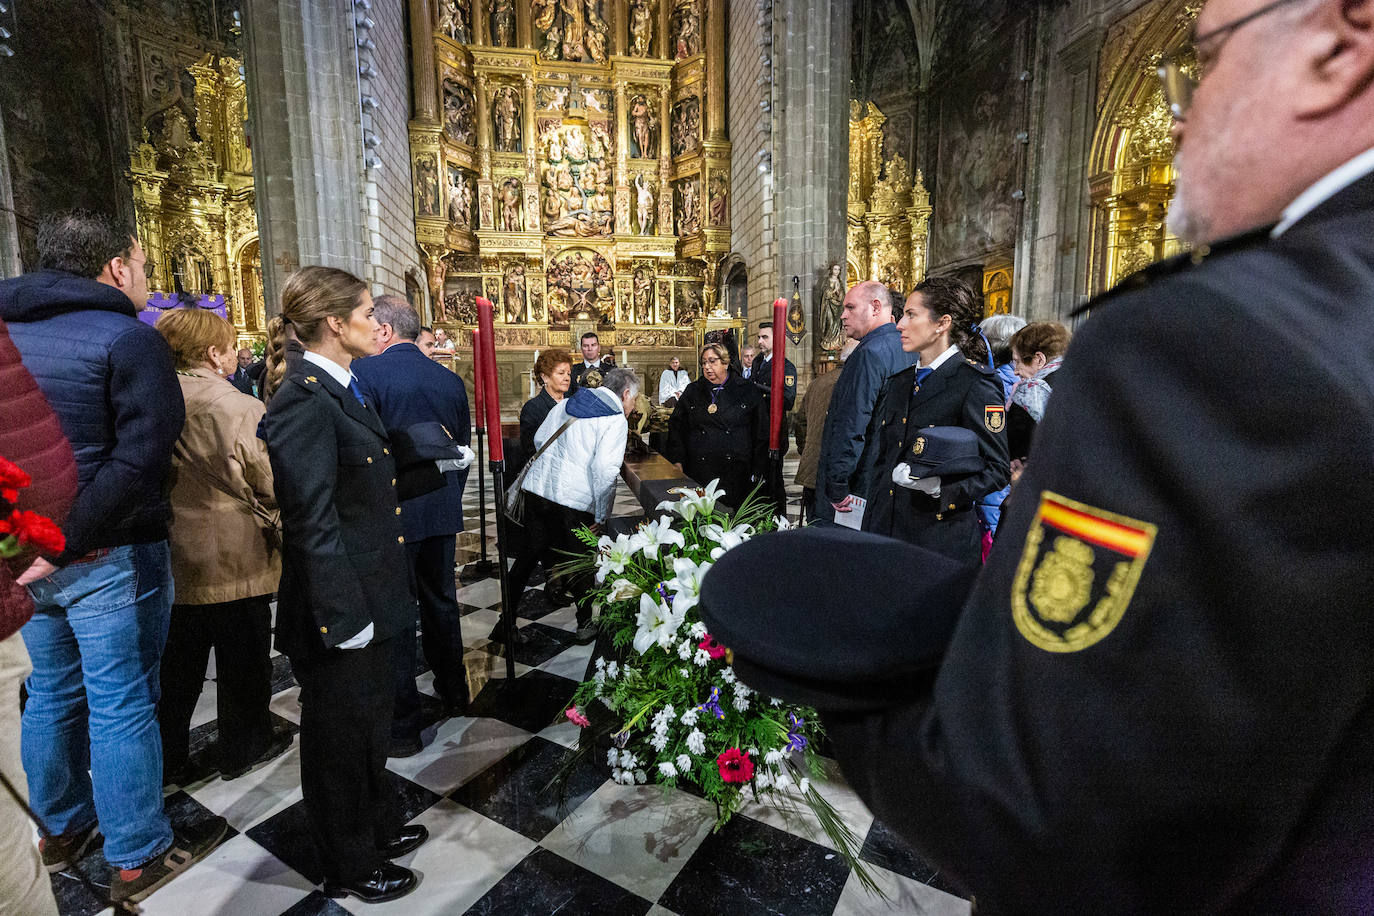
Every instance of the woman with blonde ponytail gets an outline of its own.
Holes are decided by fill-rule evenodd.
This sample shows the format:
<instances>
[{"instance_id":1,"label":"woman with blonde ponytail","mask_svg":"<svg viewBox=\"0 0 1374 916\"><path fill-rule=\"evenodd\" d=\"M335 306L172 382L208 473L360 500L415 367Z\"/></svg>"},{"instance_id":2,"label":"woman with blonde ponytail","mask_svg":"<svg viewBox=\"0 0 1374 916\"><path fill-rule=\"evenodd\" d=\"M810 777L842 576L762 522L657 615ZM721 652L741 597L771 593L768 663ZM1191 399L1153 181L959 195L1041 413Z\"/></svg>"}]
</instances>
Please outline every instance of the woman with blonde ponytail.
<instances>
[{"instance_id":1,"label":"woman with blonde ponytail","mask_svg":"<svg viewBox=\"0 0 1374 916\"><path fill-rule=\"evenodd\" d=\"M401 827L383 796L394 688L391 670L393 636L418 614L410 584L396 489L396 468L384 427L375 411L365 401L349 367L354 359L374 353L377 329L371 296L361 280L341 270L310 265L290 276L282 291L282 318L303 348L298 362L287 355L286 327L275 328L267 389L277 368L283 376L268 406L264 427L283 525L283 563L276 622L277 648L289 657L301 690L301 780L306 812L325 873L324 892L331 897L352 895L368 903L400 898L418 886L416 874L390 861L418 847L429 835L423 826Z\"/></svg>"},{"instance_id":2,"label":"woman with blonde ponytail","mask_svg":"<svg viewBox=\"0 0 1374 916\"><path fill-rule=\"evenodd\" d=\"M267 347L260 391L263 401L270 400L272 396L279 388L292 362L297 360L302 351L289 326L279 314L270 320L267 327Z\"/></svg>"}]
</instances>

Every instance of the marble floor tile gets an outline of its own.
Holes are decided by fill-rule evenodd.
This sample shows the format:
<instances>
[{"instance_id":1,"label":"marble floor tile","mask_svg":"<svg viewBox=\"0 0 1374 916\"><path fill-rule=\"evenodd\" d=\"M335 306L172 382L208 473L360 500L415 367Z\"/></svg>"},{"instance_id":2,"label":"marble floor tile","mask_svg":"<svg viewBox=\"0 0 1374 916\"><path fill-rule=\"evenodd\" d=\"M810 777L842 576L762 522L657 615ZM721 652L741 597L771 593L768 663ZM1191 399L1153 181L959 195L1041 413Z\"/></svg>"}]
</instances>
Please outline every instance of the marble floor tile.
<instances>
[{"instance_id":1,"label":"marble floor tile","mask_svg":"<svg viewBox=\"0 0 1374 916\"><path fill-rule=\"evenodd\" d=\"M413 869L421 879L417 889L402 899L384 904L371 905L349 898L339 901L346 910L357 914L415 916L419 914L460 914L474 904L536 848L533 841L452 801L442 800L412 822L425 825L430 832L430 839L416 851L396 861L401 865ZM512 911L532 914L535 910Z\"/></svg>"},{"instance_id":2,"label":"marble floor tile","mask_svg":"<svg viewBox=\"0 0 1374 916\"><path fill-rule=\"evenodd\" d=\"M460 603L480 608L488 608L498 605L501 599L500 584L496 578L491 578L457 589L457 599Z\"/></svg>"},{"instance_id":3,"label":"marble floor tile","mask_svg":"<svg viewBox=\"0 0 1374 916\"><path fill-rule=\"evenodd\" d=\"M580 683L587 672L588 663L596 646L590 643L585 645L573 645L559 654L548 659L539 665L537 669Z\"/></svg>"},{"instance_id":4,"label":"marble floor tile","mask_svg":"<svg viewBox=\"0 0 1374 916\"><path fill-rule=\"evenodd\" d=\"M537 619L541 624L571 632L577 630L576 615L576 609L574 605L569 605L550 610L547 614Z\"/></svg>"},{"instance_id":5,"label":"marble floor tile","mask_svg":"<svg viewBox=\"0 0 1374 916\"><path fill-rule=\"evenodd\" d=\"M214 721L217 715L216 700L216 691L213 679L207 679L199 697L192 715L190 724L193 729L204 724Z\"/></svg>"},{"instance_id":6,"label":"marble floor tile","mask_svg":"<svg viewBox=\"0 0 1374 916\"><path fill-rule=\"evenodd\" d=\"M315 890L283 913L282 916L348 916L348 911L342 907L335 901L327 897L320 890Z\"/></svg>"},{"instance_id":7,"label":"marble floor tile","mask_svg":"<svg viewBox=\"0 0 1374 916\"><path fill-rule=\"evenodd\" d=\"M405 758L388 759L388 769L440 795L446 795L529 740L530 733L496 719L460 717L440 722L433 741L418 754Z\"/></svg>"},{"instance_id":8,"label":"marble floor tile","mask_svg":"<svg viewBox=\"0 0 1374 916\"><path fill-rule=\"evenodd\" d=\"M567 916L642 916L650 909L651 902L625 890L613 883L547 850L538 849L519 864L467 911L467 916L508 916L512 914L556 914Z\"/></svg>"},{"instance_id":9,"label":"marble floor tile","mask_svg":"<svg viewBox=\"0 0 1374 916\"><path fill-rule=\"evenodd\" d=\"M234 780L227 781L216 778L195 787L188 792L197 802L226 818L233 827L241 831L246 831L266 819L299 802L301 798L299 744L297 739L287 751L261 768Z\"/></svg>"},{"instance_id":10,"label":"marble floor tile","mask_svg":"<svg viewBox=\"0 0 1374 916\"><path fill-rule=\"evenodd\" d=\"M536 841L543 839L571 812L607 780L604 768L587 756L572 767L561 790L555 783L570 754L567 747L536 737L467 782L451 794L452 799Z\"/></svg>"},{"instance_id":11,"label":"marble floor tile","mask_svg":"<svg viewBox=\"0 0 1374 916\"><path fill-rule=\"evenodd\" d=\"M481 691L472 693L473 699L468 708L469 716L497 718L533 734L558 721L577 686L572 681L544 671L530 670L523 675L517 662L517 679L508 682L504 677L504 660L492 655L493 663L502 673L487 682ZM472 675L469 667L470 685Z\"/></svg>"},{"instance_id":12,"label":"marble floor tile","mask_svg":"<svg viewBox=\"0 0 1374 916\"><path fill-rule=\"evenodd\" d=\"M740 812L793 834L806 837L823 846L834 848L809 806L804 800L797 788L793 787L776 794L782 797L776 801L754 801L751 796ZM841 819L853 832L856 848L861 846L873 821L873 815L844 780L836 764L822 757L827 773L826 779L813 779L812 786L836 809Z\"/></svg>"},{"instance_id":13,"label":"marble floor tile","mask_svg":"<svg viewBox=\"0 0 1374 916\"><path fill-rule=\"evenodd\" d=\"M299 686L293 686L274 695L269 705L271 712L285 720L299 726L301 709L299 700L300 692Z\"/></svg>"},{"instance_id":14,"label":"marble floor tile","mask_svg":"<svg viewBox=\"0 0 1374 916\"><path fill-rule=\"evenodd\" d=\"M143 912L152 916L182 916L193 913L278 913L289 908L313 890L313 886L301 875L288 867L246 836L237 836L217 848L195 866L194 871L183 874L153 894L141 905Z\"/></svg>"},{"instance_id":15,"label":"marble floor tile","mask_svg":"<svg viewBox=\"0 0 1374 916\"><path fill-rule=\"evenodd\" d=\"M547 727L537 734L541 737L571 749L576 748L581 730L579 727L566 720Z\"/></svg>"},{"instance_id":16,"label":"marble floor tile","mask_svg":"<svg viewBox=\"0 0 1374 916\"><path fill-rule=\"evenodd\" d=\"M717 818L714 804L676 790L653 786L620 786L607 781L539 844L639 895L655 900L662 896L682 868L710 832Z\"/></svg>"},{"instance_id":17,"label":"marble floor tile","mask_svg":"<svg viewBox=\"0 0 1374 916\"><path fill-rule=\"evenodd\" d=\"M971 907L968 901L877 866L869 866L868 872L878 886L882 896L871 894L855 874L851 872L832 916L952 916L971 916Z\"/></svg>"},{"instance_id":18,"label":"marble floor tile","mask_svg":"<svg viewBox=\"0 0 1374 916\"><path fill-rule=\"evenodd\" d=\"M875 819L868 833L861 851L861 858L897 874L950 893L959 893L956 887L942 874L879 820Z\"/></svg>"},{"instance_id":19,"label":"marble floor tile","mask_svg":"<svg viewBox=\"0 0 1374 916\"><path fill-rule=\"evenodd\" d=\"M774 916L828 916L833 912L850 871L836 852L743 815L737 815L722 828L706 837L658 902L685 916Z\"/></svg>"},{"instance_id":20,"label":"marble floor tile","mask_svg":"<svg viewBox=\"0 0 1374 916\"><path fill-rule=\"evenodd\" d=\"M574 644L574 634L564 630L546 626L541 623L532 623L519 628L515 653L515 658L518 662L533 667L537 666L559 654ZM493 640L485 646L485 650L494 654L504 656L505 647L503 642Z\"/></svg>"}]
</instances>

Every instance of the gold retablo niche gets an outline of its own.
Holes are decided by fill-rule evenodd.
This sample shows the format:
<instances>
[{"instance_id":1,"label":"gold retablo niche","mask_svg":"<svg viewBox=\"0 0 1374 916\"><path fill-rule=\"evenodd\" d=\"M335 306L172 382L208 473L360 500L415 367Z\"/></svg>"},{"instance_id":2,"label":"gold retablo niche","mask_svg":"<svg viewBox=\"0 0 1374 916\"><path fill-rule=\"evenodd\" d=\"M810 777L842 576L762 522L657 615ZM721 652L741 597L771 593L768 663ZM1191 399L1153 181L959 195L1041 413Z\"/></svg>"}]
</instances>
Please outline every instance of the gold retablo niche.
<instances>
[{"instance_id":1,"label":"gold retablo niche","mask_svg":"<svg viewBox=\"0 0 1374 916\"><path fill-rule=\"evenodd\" d=\"M889 287L908 292L924 277L927 267L929 223L932 210L920 170L913 175L905 158L899 155L882 160L883 127L888 118L871 102L850 101L850 119L847 254L847 285L866 280L879 280ZM844 342L843 332L838 325L838 315L831 321L831 303L826 296L819 345L822 351L837 350Z\"/></svg>"},{"instance_id":2,"label":"gold retablo niche","mask_svg":"<svg viewBox=\"0 0 1374 916\"><path fill-rule=\"evenodd\" d=\"M724 0L438 0L434 8L432 61L415 54L415 67L434 67L434 96L410 124L418 236L427 260L434 321L456 332L475 323L475 298L482 294L496 304L498 349L575 346L574 332L596 327L604 348L636 351L692 348L694 322L713 308L715 270L729 247L729 145L724 133ZM709 28L711 15L722 17L718 32Z\"/></svg>"},{"instance_id":3,"label":"gold retablo niche","mask_svg":"<svg viewBox=\"0 0 1374 916\"><path fill-rule=\"evenodd\" d=\"M141 62L142 96L134 131L141 139L134 148L127 176L132 186L139 236L154 270L152 308L174 307L177 292L188 294L206 306L223 307L243 346L264 338L265 321L259 241L254 204L252 161L244 126L247 117L246 94L240 61L232 56L206 55L183 67L173 62L189 53L153 37L135 36L131 43Z\"/></svg>"}]
</instances>

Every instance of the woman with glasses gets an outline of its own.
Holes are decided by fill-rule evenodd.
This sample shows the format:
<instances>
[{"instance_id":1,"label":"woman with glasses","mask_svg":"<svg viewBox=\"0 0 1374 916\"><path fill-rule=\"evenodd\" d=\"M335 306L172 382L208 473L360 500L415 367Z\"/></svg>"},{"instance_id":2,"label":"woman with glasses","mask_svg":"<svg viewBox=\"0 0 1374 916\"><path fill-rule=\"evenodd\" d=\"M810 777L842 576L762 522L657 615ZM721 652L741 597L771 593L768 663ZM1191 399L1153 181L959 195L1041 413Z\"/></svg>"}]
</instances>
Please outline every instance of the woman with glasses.
<instances>
[{"instance_id":1,"label":"woman with glasses","mask_svg":"<svg viewBox=\"0 0 1374 916\"><path fill-rule=\"evenodd\" d=\"M725 493L720 502L737 509L762 478L767 462L766 437L759 434L761 391L730 368L730 357L725 345L713 343L705 346L701 352L702 375L685 388L670 419L665 457L683 467L685 475L703 485L717 479Z\"/></svg>"}]
</instances>

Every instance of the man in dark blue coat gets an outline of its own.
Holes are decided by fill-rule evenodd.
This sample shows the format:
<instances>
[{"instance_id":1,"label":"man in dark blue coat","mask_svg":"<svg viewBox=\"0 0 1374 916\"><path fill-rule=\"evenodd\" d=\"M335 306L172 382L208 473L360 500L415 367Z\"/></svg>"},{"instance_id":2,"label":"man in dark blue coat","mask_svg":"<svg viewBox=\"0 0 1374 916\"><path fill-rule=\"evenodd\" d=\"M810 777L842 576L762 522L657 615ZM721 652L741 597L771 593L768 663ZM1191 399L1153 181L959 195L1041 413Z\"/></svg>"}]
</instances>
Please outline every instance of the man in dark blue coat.
<instances>
[{"instance_id":1,"label":"man in dark blue coat","mask_svg":"<svg viewBox=\"0 0 1374 916\"><path fill-rule=\"evenodd\" d=\"M434 684L449 714L462 714L468 701L455 576L456 533L463 530L462 500L466 470L444 472L444 485L437 490L403 501L400 508L408 558L419 605L424 654L434 676ZM380 326L380 354L355 362L352 367L368 403L374 406L392 437L417 424L439 422L448 430L458 444L467 446L470 436L470 414L465 386L456 374L426 357L415 343L421 326L415 310L401 297L387 295L376 297L374 316ZM416 642L413 625L398 637L395 654L396 702L391 734L393 756L408 756L421 750L420 734L425 724L415 680Z\"/></svg>"},{"instance_id":2,"label":"man in dark blue coat","mask_svg":"<svg viewBox=\"0 0 1374 916\"><path fill-rule=\"evenodd\" d=\"M817 473L815 517L833 522L836 512L852 512L854 499L868 492L876 456L873 440L877 402L887 378L915 364L915 355L904 353L894 320L893 303L888 289L874 280L856 284L846 295L842 308L842 323L848 336L860 343L846 362L844 373L835 386L824 428Z\"/></svg>"}]
</instances>

